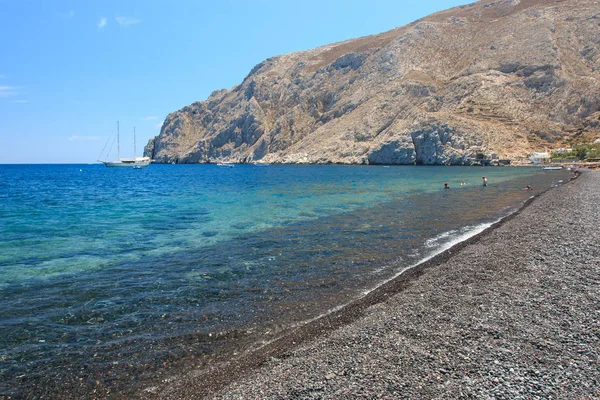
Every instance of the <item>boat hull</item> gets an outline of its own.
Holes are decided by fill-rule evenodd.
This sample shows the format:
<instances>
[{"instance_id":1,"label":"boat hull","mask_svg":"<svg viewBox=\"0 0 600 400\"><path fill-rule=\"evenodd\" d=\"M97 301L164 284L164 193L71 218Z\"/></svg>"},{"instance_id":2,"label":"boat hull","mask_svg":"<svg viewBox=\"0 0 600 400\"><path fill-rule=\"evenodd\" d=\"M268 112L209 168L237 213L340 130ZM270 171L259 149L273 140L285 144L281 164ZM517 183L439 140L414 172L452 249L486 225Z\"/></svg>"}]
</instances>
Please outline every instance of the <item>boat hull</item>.
<instances>
[{"instance_id":1,"label":"boat hull","mask_svg":"<svg viewBox=\"0 0 600 400\"><path fill-rule=\"evenodd\" d=\"M137 162L133 163L115 162L108 162L104 161L103 163L106 167L115 168L132 168L139 169L147 167L150 163L151 162Z\"/></svg>"}]
</instances>

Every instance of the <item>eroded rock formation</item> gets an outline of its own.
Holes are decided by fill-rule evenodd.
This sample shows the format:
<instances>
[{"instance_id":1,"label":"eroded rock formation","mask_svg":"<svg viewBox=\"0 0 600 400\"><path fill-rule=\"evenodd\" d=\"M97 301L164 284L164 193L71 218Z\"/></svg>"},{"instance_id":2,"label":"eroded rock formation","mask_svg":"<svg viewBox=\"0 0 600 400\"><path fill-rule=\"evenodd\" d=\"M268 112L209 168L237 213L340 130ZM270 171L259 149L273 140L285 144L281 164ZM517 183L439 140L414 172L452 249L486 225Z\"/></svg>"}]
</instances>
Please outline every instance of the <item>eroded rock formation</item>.
<instances>
[{"instance_id":1,"label":"eroded rock formation","mask_svg":"<svg viewBox=\"0 0 600 400\"><path fill-rule=\"evenodd\" d=\"M435 14L403 27L379 34L267 59L253 68L243 82L230 90L216 90L204 101L196 102L168 115L158 136L148 143L144 153L159 162L200 163L216 161L289 163L426 164L468 164L479 154L497 153L501 158L519 158L534 150L563 146L569 141L597 137L600 127L600 2L588 0L485 0Z\"/></svg>"}]
</instances>

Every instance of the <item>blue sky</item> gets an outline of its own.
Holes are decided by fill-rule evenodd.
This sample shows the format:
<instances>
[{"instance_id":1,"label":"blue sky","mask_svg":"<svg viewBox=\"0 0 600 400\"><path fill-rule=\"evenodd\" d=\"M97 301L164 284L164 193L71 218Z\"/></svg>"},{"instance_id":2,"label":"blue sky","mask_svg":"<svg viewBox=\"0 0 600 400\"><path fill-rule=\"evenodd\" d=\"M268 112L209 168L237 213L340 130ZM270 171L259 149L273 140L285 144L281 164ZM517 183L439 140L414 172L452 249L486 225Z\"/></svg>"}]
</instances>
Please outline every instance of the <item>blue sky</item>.
<instances>
[{"instance_id":1,"label":"blue sky","mask_svg":"<svg viewBox=\"0 0 600 400\"><path fill-rule=\"evenodd\" d=\"M280 0L161 1L155 0L90 1L0 0L0 163L95 163L108 138L116 134L116 121L120 121L122 156L133 156L133 128L136 127L138 156L149 139L159 133L161 124L167 114L198 100L204 100L213 90L232 87L241 82L252 67L268 57L312 48L334 42L382 32L404 25L431 13L466 3L452 0L423 0L409 5L397 0L306 0L295 2Z\"/></svg>"}]
</instances>

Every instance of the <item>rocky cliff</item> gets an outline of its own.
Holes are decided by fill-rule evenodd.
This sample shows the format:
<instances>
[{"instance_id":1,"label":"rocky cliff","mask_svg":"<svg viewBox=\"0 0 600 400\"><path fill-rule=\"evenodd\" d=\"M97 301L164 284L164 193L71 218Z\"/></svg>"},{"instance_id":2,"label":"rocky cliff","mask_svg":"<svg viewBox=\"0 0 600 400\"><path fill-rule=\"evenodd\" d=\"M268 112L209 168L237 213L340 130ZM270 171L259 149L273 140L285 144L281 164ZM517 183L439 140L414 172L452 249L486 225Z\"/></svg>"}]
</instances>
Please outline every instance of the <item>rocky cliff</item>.
<instances>
[{"instance_id":1,"label":"rocky cliff","mask_svg":"<svg viewBox=\"0 0 600 400\"><path fill-rule=\"evenodd\" d=\"M485 0L438 13L385 33L341 42L306 51L272 57L254 67L242 82L230 90L216 90L204 101L196 102L168 115L158 136L148 143L144 153L159 162L200 163L219 161L289 163L426 164L468 164L479 155L495 153L501 158L519 159L532 151L560 147L574 141L584 141L597 137L600 129L600 2L591 0Z\"/></svg>"}]
</instances>

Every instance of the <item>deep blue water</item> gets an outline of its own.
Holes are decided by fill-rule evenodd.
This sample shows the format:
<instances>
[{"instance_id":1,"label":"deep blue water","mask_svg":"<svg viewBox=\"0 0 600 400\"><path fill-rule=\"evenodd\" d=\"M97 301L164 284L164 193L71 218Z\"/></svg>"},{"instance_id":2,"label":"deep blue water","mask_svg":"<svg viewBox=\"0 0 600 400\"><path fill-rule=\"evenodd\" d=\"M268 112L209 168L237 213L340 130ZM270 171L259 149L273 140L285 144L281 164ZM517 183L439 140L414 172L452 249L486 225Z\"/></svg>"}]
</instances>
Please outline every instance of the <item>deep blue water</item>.
<instances>
[{"instance_id":1,"label":"deep blue water","mask_svg":"<svg viewBox=\"0 0 600 400\"><path fill-rule=\"evenodd\" d=\"M532 168L331 166L239 166L224 169L213 165L154 165L142 170L105 168L101 165L0 165L0 395L26 396L65 393L76 387L84 390L100 387L134 387L138 381L151 381L172 372L170 368L201 365L216 357L228 357L271 338L289 327L349 301L408 267L485 227L520 206L530 196L566 178L565 173ZM488 176L489 186L481 186L481 175ZM533 185L534 192L521 190L527 184ZM450 183L451 190L443 190L444 181Z\"/></svg>"}]
</instances>

